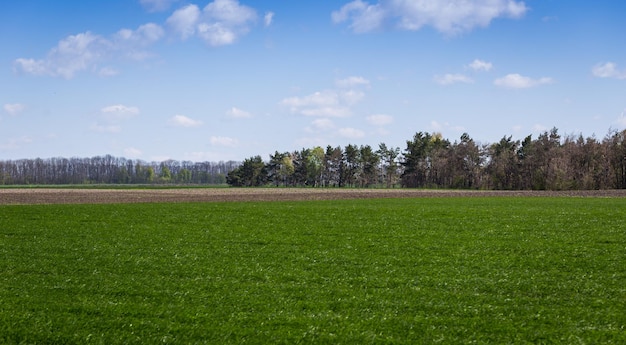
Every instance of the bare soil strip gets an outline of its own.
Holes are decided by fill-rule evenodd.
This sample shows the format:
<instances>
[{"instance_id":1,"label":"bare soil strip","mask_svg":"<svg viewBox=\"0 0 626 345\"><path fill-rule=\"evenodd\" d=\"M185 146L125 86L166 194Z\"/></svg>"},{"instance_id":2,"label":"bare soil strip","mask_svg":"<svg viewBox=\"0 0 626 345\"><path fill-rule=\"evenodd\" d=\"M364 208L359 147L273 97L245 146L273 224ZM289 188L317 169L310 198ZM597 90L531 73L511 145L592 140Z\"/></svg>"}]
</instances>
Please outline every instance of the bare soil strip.
<instances>
[{"instance_id":1,"label":"bare soil strip","mask_svg":"<svg viewBox=\"0 0 626 345\"><path fill-rule=\"evenodd\" d=\"M626 190L576 191L484 191L450 190L394 189L360 189L306 188L203 188L157 189L70 189L38 188L0 188L0 204L83 204L181 202L264 201L332 200L339 199L386 198L458 197L503 196L536 196L603 197L626 197Z\"/></svg>"}]
</instances>

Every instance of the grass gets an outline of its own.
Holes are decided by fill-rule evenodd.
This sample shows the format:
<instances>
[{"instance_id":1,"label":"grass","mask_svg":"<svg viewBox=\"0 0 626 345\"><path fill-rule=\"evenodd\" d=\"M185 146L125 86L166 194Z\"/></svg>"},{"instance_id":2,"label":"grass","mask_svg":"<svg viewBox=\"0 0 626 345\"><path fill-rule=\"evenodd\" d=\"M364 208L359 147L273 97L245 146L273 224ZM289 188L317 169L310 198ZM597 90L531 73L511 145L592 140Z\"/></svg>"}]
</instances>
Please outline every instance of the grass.
<instances>
[{"instance_id":1,"label":"grass","mask_svg":"<svg viewBox=\"0 0 626 345\"><path fill-rule=\"evenodd\" d=\"M44 344L199 343L353 344L476 343L557 343L578 344L626 342L626 198L480 198L389 199L298 202L0 206L0 343Z\"/></svg>"}]
</instances>

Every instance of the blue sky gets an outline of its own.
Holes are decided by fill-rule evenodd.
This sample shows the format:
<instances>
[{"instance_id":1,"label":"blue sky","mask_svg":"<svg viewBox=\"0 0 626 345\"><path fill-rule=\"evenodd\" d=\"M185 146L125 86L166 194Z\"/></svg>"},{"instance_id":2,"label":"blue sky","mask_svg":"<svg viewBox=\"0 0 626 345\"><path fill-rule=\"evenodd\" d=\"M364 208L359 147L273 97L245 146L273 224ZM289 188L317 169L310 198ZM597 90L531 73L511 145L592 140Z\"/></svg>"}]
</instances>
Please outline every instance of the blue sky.
<instances>
[{"instance_id":1,"label":"blue sky","mask_svg":"<svg viewBox=\"0 0 626 345\"><path fill-rule=\"evenodd\" d=\"M404 149L415 132L438 132L453 141L466 132L479 143L493 143L505 135L518 139L556 127L562 135L605 136L610 129L626 129L626 1L491 0L247 1L127 0L83 1L6 0L0 8L0 159L67 157L88 157L105 154L149 161L172 159L196 161L242 160L258 153L265 159L275 151L290 151L319 146L372 145L375 149L381 142Z\"/></svg>"}]
</instances>

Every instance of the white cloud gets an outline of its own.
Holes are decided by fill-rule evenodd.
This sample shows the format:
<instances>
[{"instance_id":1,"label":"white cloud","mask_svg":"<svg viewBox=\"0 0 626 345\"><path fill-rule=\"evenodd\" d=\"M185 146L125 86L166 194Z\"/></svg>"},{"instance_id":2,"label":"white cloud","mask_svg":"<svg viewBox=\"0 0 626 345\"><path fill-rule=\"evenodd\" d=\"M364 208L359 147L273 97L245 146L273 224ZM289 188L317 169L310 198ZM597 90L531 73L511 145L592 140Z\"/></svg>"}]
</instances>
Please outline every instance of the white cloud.
<instances>
[{"instance_id":1,"label":"white cloud","mask_svg":"<svg viewBox=\"0 0 626 345\"><path fill-rule=\"evenodd\" d=\"M4 104L3 108L5 112L12 116L14 116L19 115L23 110L24 112L25 106L22 104L18 103L15 103L11 104Z\"/></svg>"},{"instance_id":2,"label":"white cloud","mask_svg":"<svg viewBox=\"0 0 626 345\"><path fill-rule=\"evenodd\" d=\"M504 17L513 18L521 18L528 10L524 2L513 0L441 0L437 1L429 0L380 0L373 4L360 0L355 0L344 5L340 10L332 12L331 17L334 23L349 22L349 26L356 34L381 29L387 23L391 23L398 28L404 30L418 30L426 26L430 26L443 33L449 35L457 34L471 30L476 27L487 27L493 19Z\"/></svg>"},{"instance_id":3,"label":"white cloud","mask_svg":"<svg viewBox=\"0 0 626 345\"><path fill-rule=\"evenodd\" d=\"M134 30L124 28L109 36L104 36L86 32L68 36L58 42L57 46L51 48L43 59L19 58L14 61L14 69L18 72L41 76L60 77L71 80L78 72L91 71L102 76L113 76L119 72L111 67L99 67L100 63L122 58L142 61L154 55L145 50L165 37L165 31L159 24L147 23ZM166 21L166 25L183 39L193 36L199 37L212 46L232 44L240 37L248 32L257 19L256 11L250 7L241 4L236 0L216 0L211 2L201 11L197 5L192 4L175 11ZM176 0L139 0L149 10L165 10ZM268 26L271 22L274 14L269 11L264 19Z\"/></svg>"},{"instance_id":4,"label":"white cloud","mask_svg":"<svg viewBox=\"0 0 626 345\"><path fill-rule=\"evenodd\" d=\"M32 59L19 58L15 60L15 66L17 70L30 74L39 75L59 76L68 79L72 78L77 72L85 70L95 65L107 52L110 42L99 36L88 32L69 36L58 43L57 46L49 51L46 58L38 60Z\"/></svg>"},{"instance_id":5,"label":"white cloud","mask_svg":"<svg viewBox=\"0 0 626 345\"><path fill-rule=\"evenodd\" d=\"M171 118L170 117L169 123L175 126L186 127L197 127L202 125L202 121L192 119L186 116L182 115L176 115Z\"/></svg>"},{"instance_id":6,"label":"white cloud","mask_svg":"<svg viewBox=\"0 0 626 345\"><path fill-rule=\"evenodd\" d=\"M220 136L212 136L210 139L210 143L213 145L217 146L232 147L236 147L238 144L238 140L233 138Z\"/></svg>"},{"instance_id":7,"label":"white cloud","mask_svg":"<svg viewBox=\"0 0 626 345\"><path fill-rule=\"evenodd\" d=\"M371 115L366 117L366 121L370 124L377 126L382 126L390 124L393 122L393 117L389 115L383 114L374 114L376 115Z\"/></svg>"},{"instance_id":8,"label":"white cloud","mask_svg":"<svg viewBox=\"0 0 626 345\"><path fill-rule=\"evenodd\" d=\"M365 96L364 92L353 90L347 90L349 91L341 92L339 95L341 101L347 105L353 105L361 101Z\"/></svg>"},{"instance_id":9,"label":"white cloud","mask_svg":"<svg viewBox=\"0 0 626 345\"><path fill-rule=\"evenodd\" d=\"M71 35L59 41L56 47L52 48L43 59L19 58L14 61L14 66L17 71L34 75L60 77L71 80L78 72L89 70L98 71L102 75L110 75L113 70L109 67L103 69L97 68L100 62L121 57L130 58L136 60L143 60L151 54L141 50L163 38L164 30L158 24L150 23L140 26L136 30L124 29L120 30L109 39L102 36L87 32Z\"/></svg>"},{"instance_id":10,"label":"white cloud","mask_svg":"<svg viewBox=\"0 0 626 345\"><path fill-rule=\"evenodd\" d=\"M553 83L553 78L543 77L538 79L534 79L517 74L509 74L505 76L494 81L494 85L501 87L515 89L520 89L529 88L541 85Z\"/></svg>"},{"instance_id":11,"label":"white cloud","mask_svg":"<svg viewBox=\"0 0 626 345\"><path fill-rule=\"evenodd\" d=\"M282 105L290 107L290 111L296 113L308 116L333 117L346 117L351 115L351 112L346 103L352 104L356 100L354 95L341 94L335 91L327 90L328 91L316 92L308 96L300 97L293 97L287 98L281 101Z\"/></svg>"},{"instance_id":12,"label":"white cloud","mask_svg":"<svg viewBox=\"0 0 626 345\"><path fill-rule=\"evenodd\" d=\"M101 114L105 116L107 119L114 120L118 120L130 118L135 116L139 114L140 112L139 108L132 106L127 106L120 104L115 105L107 106L101 109Z\"/></svg>"},{"instance_id":13,"label":"white cloud","mask_svg":"<svg viewBox=\"0 0 626 345\"><path fill-rule=\"evenodd\" d=\"M156 24L152 23L148 23L138 27L136 30L122 29L117 32L114 37L118 42L126 44L131 44L134 48L138 45L146 46L160 40L164 35L164 31L162 27Z\"/></svg>"},{"instance_id":14,"label":"white cloud","mask_svg":"<svg viewBox=\"0 0 626 345\"><path fill-rule=\"evenodd\" d=\"M334 128L335 126L333 121L327 118L319 118L312 121L312 123L313 127L318 130L329 130Z\"/></svg>"},{"instance_id":15,"label":"white cloud","mask_svg":"<svg viewBox=\"0 0 626 345\"><path fill-rule=\"evenodd\" d=\"M478 59L475 59L471 64L470 62L469 66L472 70L479 71L490 71L493 67L492 63L483 61Z\"/></svg>"},{"instance_id":16,"label":"white cloud","mask_svg":"<svg viewBox=\"0 0 626 345\"><path fill-rule=\"evenodd\" d=\"M274 12L270 12L272 11L268 12L267 12L264 17L264 23L265 27L269 27L272 24L274 15L275 15Z\"/></svg>"},{"instance_id":17,"label":"white cloud","mask_svg":"<svg viewBox=\"0 0 626 345\"><path fill-rule=\"evenodd\" d=\"M626 70L620 71L615 63L611 62L604 63L598 64L592 68L592 72L595 77L604 78L626 79Z\"/></svg>"},{"instance_id":18,"label":"white cloud","mask_svg":"<svg viewBox=\"0 0 626 345\"><path fill-rule=\"evenodd\" d=\"M227 113L228 116L232 118L251 118L252 116L252 114L251 113L241 109L234 107L232 107Z\"/></svg>"},{"instance_id":19,"label":"white cloud","mask_svg":"<svg viewBox=\"0 0 626 345\"><path fill-rule=\"evenodd\" d=\"M338 80L335 83L338 87L343 88L347 88L359 86L368 86L370 85L370 81L362 77L356 76L352 76L347 78Z\"/></svg>"},{"instance_id":20,"label":"white cloud","mask_svg":"<svg viewBox=\"0 0 626 345\"><path fill-rule=\"evenodd\" d=\"M457 83L473 83L472 79L464 75L460 74L446 74L442 76L435 76L434 79L435 82L441 85L449 85Z\"/></svg>"},{"instance_id":21,"label":"white cloud","mask_svg":"<svg viewBox=\"0 0 626 345\"><path fill-rule=\"evenodd\" d=\"M362 138L366 135L365 134L364 132L358 129L352 128L342 128L338 130L338 134L343 137L350 139L357 139Z\"/></svg>"},{"instance_id":22,"label":"white cloud","mask_svg":"<svg viewBox=\"0 0 626 345\"><path fill-rule=\"evenodd\" d=\"M199 20L201 13L199 7L193 4L189 5L177 10L166 20L166 24L184 40L191 36L195 34L196 30L196 26Z\"/></svg>"},{"instance_id":23,"label":"white cloud","mask_svg":"<svg viewBox=\"0 0 626 345\"><path fill-rule=\"evenodd\" d=\"M350 88L365 85L369 85L369 81L361 77L349 77L334 82L339 89L319 91L309 95L301 97L291 97L283 99L279 104L289 107L291 112L308 116L331 117L346 117L352 114L351 107L363 100L365 96L364 92Z\"/></svg>"},{"instance_id":24,"label":"white cloud","mask_svg":"<svg viewBox=\"0 0 626 345\"><path fill-rule=\"evenodd\" d=\"M324 91L322 92L316 92L310 95L302 97L292 97L284 99L281 103L290 107L295 108L309 107L332 106L337 105L339 102L337 93L333 91Z\"/></svg>"},{"instance_id":25,"label":"white cloud","mask_svg":"<svg viewBox=\"0 0 626 345\"><path fill-rule=\"evenodd\" d=\"M103 107L100 111L100 117L103 118L106 124L95 123L89 128L93 131L104 133L120 133L122 130L121 123L124 121L139 115L140 111L137 107L119 104Z\"/></svg>"},{"instance_id":26,"label":"white cloud","mask_svg":"<svg viewBox=\"0 0 626 345\"><path fill-rule=\"evenodd\" d=\"M332 12L331 17L334 23L341 23L347 21L351 21L350 27L354 32L359 33L367 32L375 30L381 27L385 18L388 14L383 5L379 4L375 5L371 5L360 0L355 0L345 5L338 11Z\"/></svg>"},{"instance_id":27,"label":"white cloud","mask_svg":"<svg viewBox=\"0 0 626 345\"><path fill-rule=\"evenodd\" d=\"M179 1L177 0L140 0L141 5L149 11L154 12L167 10L174 2Z\"/></svg>"},{"instance_id":28,"label":"white cloud","mask_svg":"<svg viewBox=\"0 0 626 345\"><path fill-rule=\"evenodd\" d=\"M197 6L192 4L175 11L166 21L171 28L184 39L194 35L202 39L211 46L218 46L232 44L241 36L245 34L250 30L250 26L256 21L257 17L256 11L252 8L244 5L240 5L237 0L215 0L203 8L202 12ZM265 22L267 25L268 17L266 14ZM269 16L270 23L273 14Z\"/></svg>"}]
</instances>

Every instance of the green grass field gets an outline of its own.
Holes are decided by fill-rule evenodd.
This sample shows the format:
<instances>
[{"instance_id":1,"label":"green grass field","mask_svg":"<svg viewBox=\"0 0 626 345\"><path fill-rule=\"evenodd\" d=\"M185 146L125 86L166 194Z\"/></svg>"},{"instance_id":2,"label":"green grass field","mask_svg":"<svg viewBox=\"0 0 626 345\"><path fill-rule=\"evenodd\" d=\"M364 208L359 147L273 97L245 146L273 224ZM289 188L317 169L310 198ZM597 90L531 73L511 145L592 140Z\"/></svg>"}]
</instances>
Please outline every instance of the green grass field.
<instances>
[{"instance_id":1,"label":"green grass field","mask_svg":"<svg viewBox=\"0 0 626 345\"><path fill-rule=\"evenodd\" d=\"M32 344L205 343L337 344L496 343L626 344L626 198L496 198L478 197L285 202L0 206L0 343Z\"/></svg>"}]
</instances>

